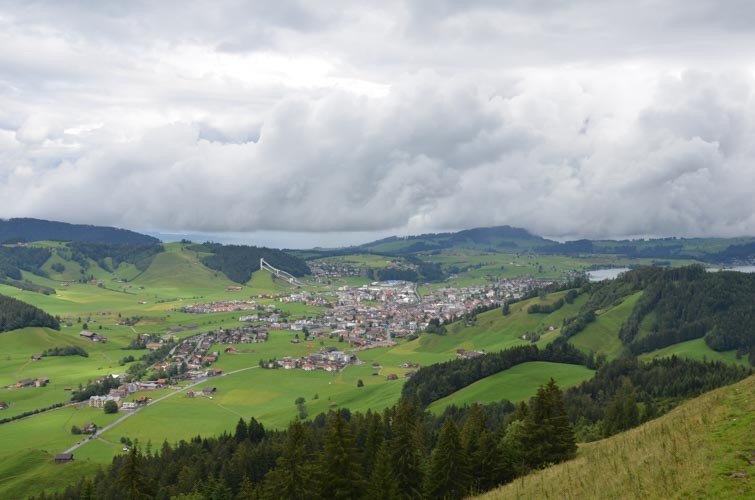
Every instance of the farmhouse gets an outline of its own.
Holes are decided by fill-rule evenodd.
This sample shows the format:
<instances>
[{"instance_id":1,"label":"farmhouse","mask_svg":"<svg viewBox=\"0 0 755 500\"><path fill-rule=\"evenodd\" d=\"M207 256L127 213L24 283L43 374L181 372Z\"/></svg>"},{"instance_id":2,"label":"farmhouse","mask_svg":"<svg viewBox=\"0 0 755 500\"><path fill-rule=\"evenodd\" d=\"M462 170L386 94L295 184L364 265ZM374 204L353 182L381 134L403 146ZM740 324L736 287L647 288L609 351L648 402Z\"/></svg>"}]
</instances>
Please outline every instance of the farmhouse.
<instances>
[{"instance_id":1,"label":"farmhouse","mask_svg":"<svg viewBox=\"0 0 755 500\"><path fill-rule=\"evenodd\" d=\"M0 410L8 409L9 405L7 402L1 401L0 402Z\"/></svg>"},{"instance_id":2,"label":"farmhouse","mask_svg":"<svg viewBox=\"0 0 755 500\"><path fill-rule=\"evenodd\" d=\"M97 341L98 339L98 335L97 333L86 330L82 330L79 335L83 338L87 339L91 341Z\"/></svg>"},{"instance_id":3,"label":"farmhouse","mask_svg":"<svg viewBox=\"0 0 755 500\"><path fill-rule=\"evenodd\" d=\"M34 381L31 379L26 378L28 379L23 379L17 382L15 385L16 388L30 387L34 386Z\"/></svg>"},{"instance_id":4,"label":"farmhouse","mask_svg":"<svg viewBox=\"0 0 755 500\"><path fill-rule=\"evenodd\" d=\"M209 387L204 387L201 391L205 394L211 394L216 392L217 390L217 388L213 386Z\"/></svg>"},{"instance_id":5,"label":"farmhouse","mask_svg":"<svg viewBox=\"0 0 755 500\"><path fill-rule=\"evenodd\" d=\"M55 455L54 459L55 463L65 463L70 462L74 460L73 455L72 453L59 453Z\"/></svg>"},{"instance_id":6,"label":"farmhouse","mask_svg":"<svg viewBox=\"0 0 755 500\"><path fill-rule=\"evenodd\" d=\"M41 360L42 359L42 355L40 354L33 354L31 357L32 360L37 361Z\"/></svg>"}]
</instances>

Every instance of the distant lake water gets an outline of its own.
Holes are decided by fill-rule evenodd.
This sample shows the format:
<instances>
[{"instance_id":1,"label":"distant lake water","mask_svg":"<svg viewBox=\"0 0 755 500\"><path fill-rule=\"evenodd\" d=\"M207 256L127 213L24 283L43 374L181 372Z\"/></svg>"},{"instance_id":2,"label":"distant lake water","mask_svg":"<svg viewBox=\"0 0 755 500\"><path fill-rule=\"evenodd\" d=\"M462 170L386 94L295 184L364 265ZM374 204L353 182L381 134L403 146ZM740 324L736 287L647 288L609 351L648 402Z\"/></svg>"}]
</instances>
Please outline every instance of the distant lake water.
<instances>
[{"instance_id":1,"label":"distant lake water","mask_svg":"<svg viewBox=\"0 0 755 500\"><path fill-rule=\"evenodd\" d=\"M586 272L590 281L601 281L611 279L615 279L619 274L631 270L628 268L625 267L621 268L610 268L593 270ZM751 265L744 266L734 266L723 268L713 267L707 268L708 271L713 272L723 270L750 273L755 273L755 266Z\"/></svg>"},{"instance_id":2,"label":"distant lake water","mask_svg":"<svg viewBox=\"0 0 755 500\"><path fill-rule=\"evenodd\" d=\"M621 268L612 268L592 270L587 272L588 277L590 281L601 281L616 278L620 273L625 272L630 270L630 268L625 267Z\"/></svg>"},{"instance_id":3,"label":"distant lake water","mask_svg":"<svg viewBox=\"0 0 755 500\"><path fill-rule=\"evenodd\" d=\"M708 268L709 271L714 272L722 270L730 271L734 271L748 273L755 273L755 266L751 265L745 265L743 266L733 266L729 267L721 268L714 267Z\"/></svg>"}]
</instances>

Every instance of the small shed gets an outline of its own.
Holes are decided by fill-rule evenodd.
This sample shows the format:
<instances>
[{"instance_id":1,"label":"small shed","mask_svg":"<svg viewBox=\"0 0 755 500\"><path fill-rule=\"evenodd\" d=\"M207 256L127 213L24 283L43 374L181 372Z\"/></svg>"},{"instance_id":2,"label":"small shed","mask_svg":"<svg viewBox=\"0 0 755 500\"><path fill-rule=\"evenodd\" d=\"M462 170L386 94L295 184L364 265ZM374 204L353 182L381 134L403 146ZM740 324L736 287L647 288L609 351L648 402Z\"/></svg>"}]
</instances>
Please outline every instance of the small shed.
<instances>
[{"instance_id":1,"label":"small shed","mask_svg":"<svg viewBox=\"0 0 755 500\"><path fill-rule=\"evenodd\" d=\"M73 461L73 453L59 453L55 455L54 460L57 463L64 463Z\"/></svg>"}]
</instances>

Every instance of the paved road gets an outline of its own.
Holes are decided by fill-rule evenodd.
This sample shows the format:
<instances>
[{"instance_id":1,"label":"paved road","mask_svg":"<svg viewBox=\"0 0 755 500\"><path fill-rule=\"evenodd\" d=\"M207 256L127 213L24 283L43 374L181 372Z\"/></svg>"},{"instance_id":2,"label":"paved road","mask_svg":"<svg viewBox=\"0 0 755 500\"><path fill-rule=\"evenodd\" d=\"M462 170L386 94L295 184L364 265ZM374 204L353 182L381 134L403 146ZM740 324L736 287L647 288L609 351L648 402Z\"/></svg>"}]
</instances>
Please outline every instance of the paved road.
<instances>
[{"instance_id":1,"label":"paved road","mask_svg":"<svg viewBox=\"0 0 755 500\"><path fill-rule=\"evenodd\" d=\"M119 424L144 409L144 406L128 412L109 424L97 430L96 432L85 439L77 443L65 451L65 453L71 453L89 441L96 438ZM149 402L145 407L151 406L177 394L210 380L212 378L207 377L196 380L191 384L164 395ZM228 372L222 375L223 377L228 376L260 367L258 366L252 366Z\"/></svg>"}]
</instances>

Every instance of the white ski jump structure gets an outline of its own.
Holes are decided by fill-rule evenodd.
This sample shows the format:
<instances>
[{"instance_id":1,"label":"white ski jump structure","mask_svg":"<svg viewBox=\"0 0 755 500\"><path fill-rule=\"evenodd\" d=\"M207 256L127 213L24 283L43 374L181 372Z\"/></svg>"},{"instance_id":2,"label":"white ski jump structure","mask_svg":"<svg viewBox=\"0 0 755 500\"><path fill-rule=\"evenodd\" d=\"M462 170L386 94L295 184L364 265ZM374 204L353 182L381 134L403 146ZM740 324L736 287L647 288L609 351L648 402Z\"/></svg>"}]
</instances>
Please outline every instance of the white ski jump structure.
<instances>
[{"instance_id":1,"label":"white ski jump structure","mask_svg":"<svg viewBox=\"0 0 755 500\"><path fill-rule=\"evenodd\" d=\"M260 258L260 269L268 271L276 277L298 287L304 286L304 284L298 280L292 275L282 270L277 269L264 260L264 258Z\"/></svg>"}]
</instances>

